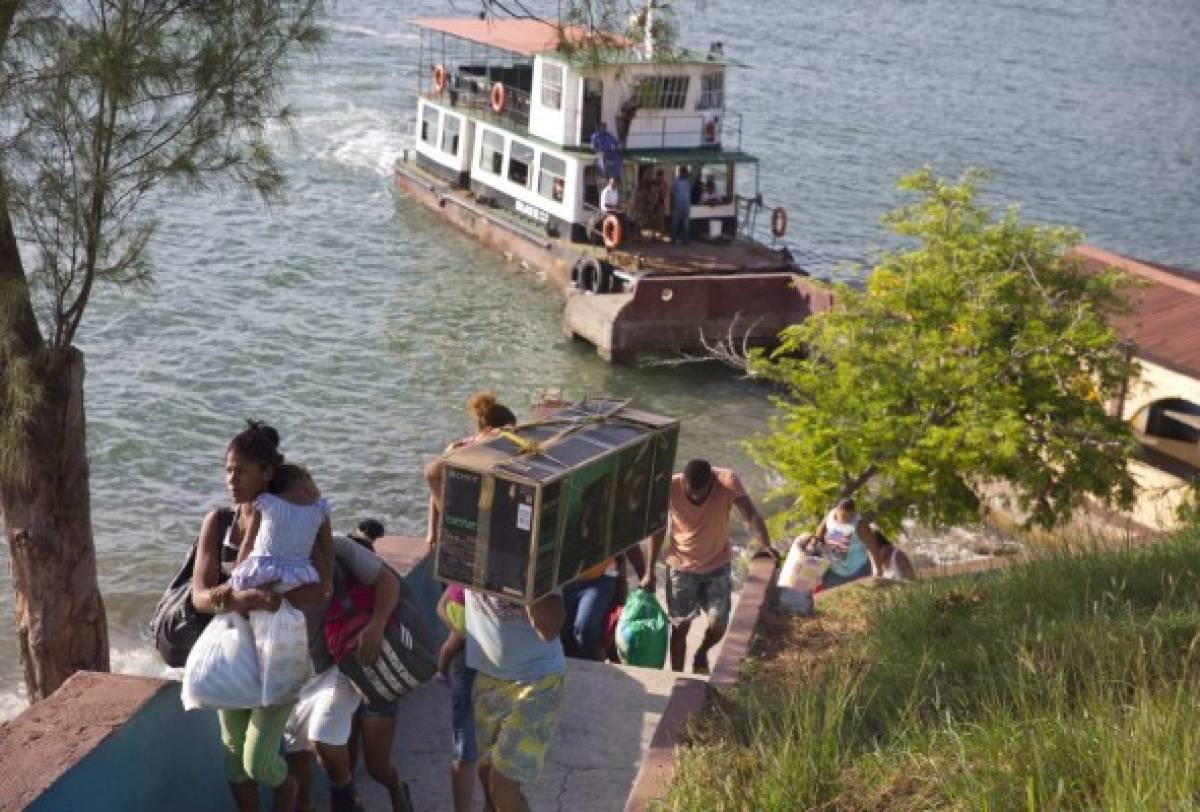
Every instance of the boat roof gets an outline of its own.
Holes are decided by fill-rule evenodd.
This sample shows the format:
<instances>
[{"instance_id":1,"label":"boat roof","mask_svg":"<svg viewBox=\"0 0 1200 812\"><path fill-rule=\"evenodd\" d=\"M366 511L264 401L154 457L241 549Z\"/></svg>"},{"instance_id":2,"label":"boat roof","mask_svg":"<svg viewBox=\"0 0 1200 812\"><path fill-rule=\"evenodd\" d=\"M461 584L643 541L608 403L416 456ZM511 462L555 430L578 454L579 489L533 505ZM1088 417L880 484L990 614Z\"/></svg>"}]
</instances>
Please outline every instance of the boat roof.
<instances>
[{"instance_id":1,"label":"boat roof","mask_svg":"<svg viewBox=\"0 0 1200 812\"><path fill-rule=\"evenodd\" d=\"M591 32L582 27L573 25L561 26L546 21L531 19L419 18L411 21L414 25L429 30L436 31L501 50L528 57L557 50L562 36L570 42L580 42L591 36Z\"/></svg>"},{"instance_id":2,"label":"boat roof","mask_svg":"<svg viewBox=\"0 0 1200 812\"><path fill-rule=\"evenodd\" d=\"M622 154L625 159L639 163L654 164L737 163L758 163L758 158L743 151L726 151L708 148L691 148L689 149L661 149L627 150Z\"/></svg>"},{"instance_id":3,"label":"boat roof","mask_svg":"<svg viewBox=\"0 0 1200 812\"><path fill-rule=\"evenodd\" d=\"M1200 378L1200 331L1196 327L1200 322L1200 276L1198 272L1115 254L1092 246L1084 245L1075 248L1074 253L1080 257L1086 269L1096 271L1109 267L1115 267L1140 280L1141 284L1128 293L1132 311L1113 318L1113 325L1122 336L1134 342L1136 355L1194 379Z\"/></svg>"}]
</instances>

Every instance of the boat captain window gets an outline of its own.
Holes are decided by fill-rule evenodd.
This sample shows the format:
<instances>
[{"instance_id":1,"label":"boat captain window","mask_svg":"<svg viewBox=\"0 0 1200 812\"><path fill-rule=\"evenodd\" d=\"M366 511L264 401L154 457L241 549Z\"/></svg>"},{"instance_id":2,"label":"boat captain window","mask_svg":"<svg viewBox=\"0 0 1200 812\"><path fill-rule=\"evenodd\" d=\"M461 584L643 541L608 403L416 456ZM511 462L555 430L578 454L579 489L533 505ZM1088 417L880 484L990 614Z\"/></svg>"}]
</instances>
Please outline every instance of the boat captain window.
<instances>
[{"instance_id":1,"label":"boat captain window","mask_svg":"<svg viewBox=\"0 0 1200 812\"><path fill-rule=\"evenodd\" d=\"M462 119L457 116L447 114L444 118L441 135L441 150L446 153L452 156L457 156L459 151L460 134Z\"/></svg>"},{"instance_id":2,"label":"boat captain window","mask_svg":"<svg viewBox=\"0 0 1200 812\"><path fill-rule=\"evenodd\" d=\"M422 141L431 145L436 145L440 112L437 108L427 105L423 107L421 118L420 137Z\"/></svg>"},{"instance_id":3,"label":"boat captain window","mask_svg":"<svg viewBox=\"0 0 1200 812\"><path fill-rule=\"evenodd\" d=\"M641 109L683 109L686 101L689 82L689 76L647 76L639 78L635 94Z\"/></svg>"},{"instance_id":4,"label":"boat captain window","mask_svg":"<svg viewBox=\"0 0 1200 812\"><path fill-rule=\"evenodd\" d=\"M481 170L497 175L501 174L503 165L504 145L504 138L500 134L490 131L486 131L482 134L479 164Z\"/></svg>"},{"instance_id":5,"label":"boat captain window","mask_svg":"<svg viewBox=\"0 0 1200 812\"><path fill-rule=\"evenodd\" d=\"M542 67L541 80L541 102L543 106L556 110L561 109L562 103L563 70L562 66L543 63Z\"/></svg>"},{"instance_id":6,"label":"boat captain window","mask_svg":"<svg viewBox=\"0 0 1200 812\"><path fill-rule=\"evenodd\" d=\"M540 195L556 202L560 202L564 199L566 163L562 159L544 153L541 158L538 190Z\"/></svg>"},{"instance_id":7,"label":"boat captain window","mask_svg":"<svg viewBox=\"0 0 1200 812\"><path fill-rule=\"evenodd\" d=\"M534 159L535 153L533 148L513 140L509 157L508 180L524 187L528 188L531 175L531 169Z\"/></svg>"},{"instance_id":8,"label":"boat captain window","mask_svg":"<svg viewBox=\"0 0 1200 812\"><path fill-rule=\"evenodd\" d=\"M720 72L704 73L701 77L701 88L695 110L718 110L723 109L724 73Z\"/></svg>"}]
</instances>

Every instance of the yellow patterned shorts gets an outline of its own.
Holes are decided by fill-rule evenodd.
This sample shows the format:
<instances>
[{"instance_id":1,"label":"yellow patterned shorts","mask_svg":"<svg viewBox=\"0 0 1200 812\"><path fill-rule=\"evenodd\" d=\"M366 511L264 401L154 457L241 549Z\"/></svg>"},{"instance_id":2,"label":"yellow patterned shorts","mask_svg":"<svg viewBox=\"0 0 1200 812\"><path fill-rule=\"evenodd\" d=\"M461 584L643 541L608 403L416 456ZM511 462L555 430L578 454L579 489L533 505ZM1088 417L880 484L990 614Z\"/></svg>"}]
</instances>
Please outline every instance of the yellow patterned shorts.
<instances>
[{"instance_id":1,"label":"yellow patterned shorts","mask_svg":"<svg viewBox=\"0 0 1200 812\"><path fill-rule=\"evenodd\" d=\"M559 674L549 675L535 682L517 682L501 680L479 672L474 683L474 702L476 733L481 764L489 765L510 780L529 785L541 776L563 692L564 676Z\"/></svg>"}]
</instances>

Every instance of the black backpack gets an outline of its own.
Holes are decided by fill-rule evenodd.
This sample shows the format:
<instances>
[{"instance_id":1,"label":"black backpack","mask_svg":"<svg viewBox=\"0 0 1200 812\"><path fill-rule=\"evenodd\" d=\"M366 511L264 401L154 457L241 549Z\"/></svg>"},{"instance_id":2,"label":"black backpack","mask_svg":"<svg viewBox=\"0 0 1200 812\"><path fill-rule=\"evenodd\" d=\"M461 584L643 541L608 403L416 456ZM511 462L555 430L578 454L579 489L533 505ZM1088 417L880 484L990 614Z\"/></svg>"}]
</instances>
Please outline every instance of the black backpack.
<instances>
[{"instance_id":1,"label":"black backpack","mask_svg":"<svg viewBox=\"0 0 1200 812\"><path fill-rule=\"evenodd\" d=\"M150 626L158 652L167 666L176 667L184 666L191 649L212 618L212 615L198 612L192 602L192 582L198 543L191 546L181 567L160 599L155 609ZM234 512L229 508L221 508L217 513L219 537L223 538L233 524ZM222 575L218 575L218 584L227 579Z\"/></svg>"}]
</instances>

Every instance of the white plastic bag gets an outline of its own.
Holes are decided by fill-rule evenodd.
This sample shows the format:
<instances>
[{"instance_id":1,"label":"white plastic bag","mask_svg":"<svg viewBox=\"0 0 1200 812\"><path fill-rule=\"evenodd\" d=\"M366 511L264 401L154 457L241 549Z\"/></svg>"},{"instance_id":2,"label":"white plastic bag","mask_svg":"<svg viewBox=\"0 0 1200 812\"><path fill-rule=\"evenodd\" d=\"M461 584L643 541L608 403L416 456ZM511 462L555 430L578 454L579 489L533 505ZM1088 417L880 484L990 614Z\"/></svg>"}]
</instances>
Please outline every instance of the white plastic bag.
<instances>
[{"instance_id":1,"label":"white plastic bag","mask_svg":"<svg viewBox=\"0 0 1200 812\"><path fill-rule=\"evenodd\" d=\"M821 581L829 565L828 558L808 555L802 547L811 537L803 536L793 540L778 579L780 604L785 610L808 616L814 612L813 590Z\"/></svg>"},{"instance_id":2,"label":"white plastic bag","mask_svg":"<svg viewBox=\"0 0 1200 812\"><path fill-rule=\"evenodd\" d=\"M255 648L254 637L249 622L235 611L218 615L211 620L194 645L186 661L181 697L185 709L205 708L228 709L250 708L259 705L262 692L259 663Z\"/></svg>"},{"instance_id":3,"label":"white plastic bag","mask_svg":"<svg viewBox=\"0 0 1200 812\"><path fill-rule=\"evenodd\" d=\"M811 588L820 582L829 565L828 559L821 556L809 556L802 547L808 539L804 536L793 540L778 579L778 586L786 588Z\"/></svg>"},{"instance_id":4,"label":"white plastic bag","mask_svg":"<svg viewBox=\"0 0 1200 812\"><path fill-rule=\"evenodd\" d=\"M254 636L254 643L261 669L261 693L255 705L268 706L278 705L295 699L304 683L313 675L308 643L307 624L302 612L284 599L276 612L250 611L250 623Z\"/></svg>"}]
</instances>

